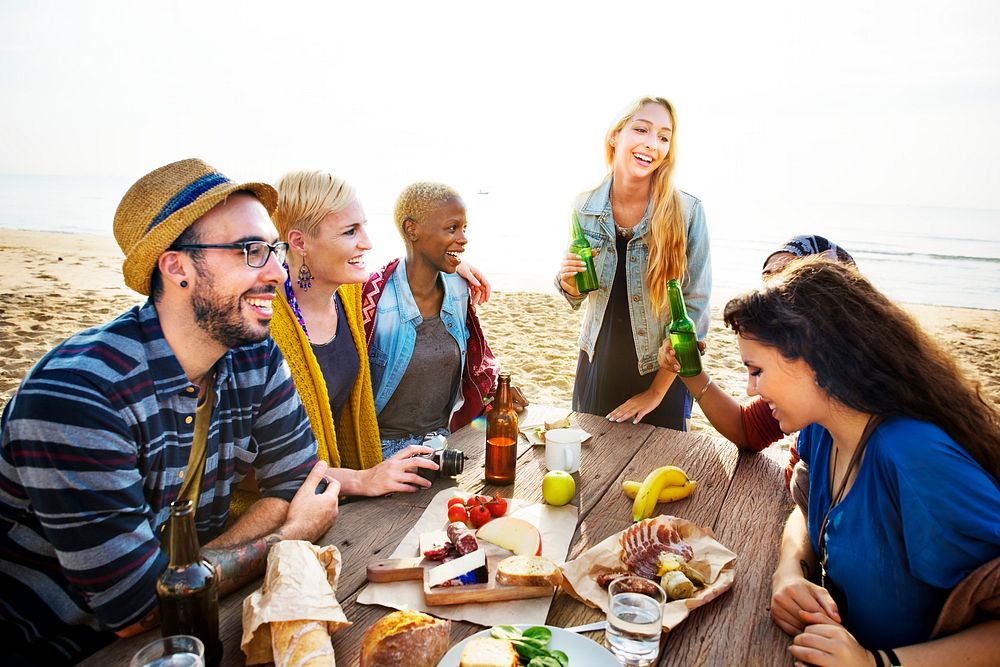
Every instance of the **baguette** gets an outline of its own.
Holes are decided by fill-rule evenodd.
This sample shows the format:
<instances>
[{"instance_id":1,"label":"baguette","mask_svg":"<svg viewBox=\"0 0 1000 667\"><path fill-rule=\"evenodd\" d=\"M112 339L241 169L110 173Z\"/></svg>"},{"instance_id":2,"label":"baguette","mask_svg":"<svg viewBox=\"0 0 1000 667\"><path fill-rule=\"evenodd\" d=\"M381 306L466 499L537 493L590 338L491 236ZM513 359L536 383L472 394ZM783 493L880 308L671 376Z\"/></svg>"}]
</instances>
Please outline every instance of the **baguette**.
<instances>
[{"instance_id":1,"label":"baguette","mask_svg":"<svg viewBox=\"0 0 1000 667\"><path fill-rule=\"evenodd\" d=\"M298 620L296 621L276 621L271 623L271 638L275 667L334 667L335 663L334 653L326 623L320 621Z\"/></svg>"},{"instance_id":2,"label":"baguette","mask_svg":"<svg viewBox=\"0 0 1000 667\"><path fill-rule=\"evenodd\" d=\"M512 643L508 640L504 640L487 637L473 637L464 647L460 658L459 667L518 667L518 655Z\"/></svg>"},{"instance_id":3,"label":"baguette","mask_svg":"<svg viewBox=\"0 0 1000 667\"><path fill-rule=\"evenodd\" d=\"M435 667L449 647L450 622L438 619L424 613L413 611L397 611L386 615L369 628L362 640L359 667Z\"/></svg>"},{"instance_id":4,"label":"baguette","mask_svg":"<svg viewBox=\"0 0 1000 667\"><path fill-rule=\"evenodd\" d=\"M496 583L505 585L518 586L552 586L559 585L562 579L560 570L554 562L547 558L540 556L516 555L504 559L497 565Z\"/></svg>"}]
</instances>

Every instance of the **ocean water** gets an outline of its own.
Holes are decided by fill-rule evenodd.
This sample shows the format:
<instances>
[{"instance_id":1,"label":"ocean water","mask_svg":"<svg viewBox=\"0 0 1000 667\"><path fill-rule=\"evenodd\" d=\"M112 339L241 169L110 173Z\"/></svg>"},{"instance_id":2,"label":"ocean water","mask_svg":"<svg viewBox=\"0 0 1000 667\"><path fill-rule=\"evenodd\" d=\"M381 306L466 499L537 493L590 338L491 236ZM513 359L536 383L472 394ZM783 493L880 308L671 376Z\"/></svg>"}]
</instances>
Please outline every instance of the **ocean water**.
<instances>
[{"instance_id":1,"label":"ocean water","mask_svg":"<svg viewBox=\"0 0 1000 667\"><path fill-rule=\"evenodd\" d=\"M720 304L737 293L758 286L762 260L789 236L806 233L821 234L843 246L855 257L860 269L886 294L901 302L1000 310L1000 210L844 204L751 203L703 200L712 240L714 303ZM568 240L568 203L573 193L531 195L498 188L481 191L462 187L470 219L468 257L488 275L496 290L553 292L552 280ZM11 228L111 235L114 209L133 180L99 177L0 175L0 228ZM391 210L394 194L371 186L360 189L374 246L368 262L373 268L403 251L392 221Z\"/></svg>"}]
</instances>

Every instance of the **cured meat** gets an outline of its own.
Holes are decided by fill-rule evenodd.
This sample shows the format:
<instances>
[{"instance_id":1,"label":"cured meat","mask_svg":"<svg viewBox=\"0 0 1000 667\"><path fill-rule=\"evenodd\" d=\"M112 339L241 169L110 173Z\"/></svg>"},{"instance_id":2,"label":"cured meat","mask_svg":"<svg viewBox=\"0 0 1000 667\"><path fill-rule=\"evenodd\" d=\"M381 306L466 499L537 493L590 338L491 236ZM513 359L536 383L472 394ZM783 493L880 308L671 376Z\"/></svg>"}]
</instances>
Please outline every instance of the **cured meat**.
<instances>
[{"instance_id":1,"label":"cured meat","mask_svg":"<svg viewBox=\"0 0 1000 667\"><path fill-rule=\"evenodd\" d=\"M599 586L603 588L608 588L611 582L615 579L626 576L631 574L626 570L611 570L613 571L603 572L596 577L596 581Z\"/></svg>"},{"instance_id":2,"label":"cured meat","mask_svg":"<svg viewBox=\"0 0 1000 667\"><path fill-rule=\"evenodd\" d=\"M620 539L622 549L621 560L632 573L650 579L657 579L659 554L670 552L678 555L687 561L693 557L693 551L690 545L684 541L679 531L669 517L661 516L641 521L634 524L624 531Z\"/></svg>"},{"instance_id":3,"label":"cured meat","mask_svg":"<svg viewBox=\"0 0 1000 667\"><path fill-rule=\"evenodd\" d=\"M449 539L462 556L477 550L479 546L475 536L462 522L453 522L447 526L447 534Z\"/></svg>"},{"instance_id":4,"label":"cured meat","mask_svg":"<svg viewBox=\"0 0 1000 667\"><path fill-rule=\"evenodd\" d=\"M446 544L438 545L424 552L423 555L427 560L444 561L453 553L457 555L457 551L450 542Z\"/></svg>"}]
</instances>

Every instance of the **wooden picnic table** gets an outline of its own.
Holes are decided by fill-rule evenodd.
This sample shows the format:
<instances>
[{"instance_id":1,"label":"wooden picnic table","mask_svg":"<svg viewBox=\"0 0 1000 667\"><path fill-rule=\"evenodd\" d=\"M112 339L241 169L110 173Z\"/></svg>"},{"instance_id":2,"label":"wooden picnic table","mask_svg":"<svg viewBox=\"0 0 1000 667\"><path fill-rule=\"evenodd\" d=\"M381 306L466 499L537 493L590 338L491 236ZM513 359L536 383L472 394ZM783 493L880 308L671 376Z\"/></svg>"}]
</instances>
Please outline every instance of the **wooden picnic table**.
<instances>
[{"instance_id":1,"label":"wooden picnic table","mask_svg":"<svg viewBox=\"0 0 1000 667\"><path fill-rule=\"evenodd\" d=\"M657 511L681 517L713 531L717 540L737 554L734 586L718 599L694 611L681 625L664 637L658 665L793 665L787 649L790 639L776 627L769 617L770 579L775 566L781 530L791 508L782 473L789 453L774 446L760 454L740 452L730 442L698 433L686 433L644 424L612 423L597 415L575 414L574 421L594 437L584 445L581 470L576 474L579 520L567 561L631 524L631 501L620 492L623 479L641 480L652 468L669 463L680 466L700 484L691 498L658 506ZM388 558L436 493L457 481L443 478L427 490L345 503L333 528L319 543L336 545L344 562L336 594L352 624L332 636L338 666L358 666L361 639L368 627L391 610L381 606L357 604L357 597L366 582L366 566L369 561ZM520 442L515 485L499 488L484 483L485 437L482 424L471 424L449 437L449 447L464 450L469 458L457 484L470 492L496 493L542 503L541 482L545 472L543 448ZM220 602L220 632L225 649L223 666L245 665L240 647L242 602L261 583L258 579ZM567 627L603 619L603 614L560 591L555 594L547 619L549 625ZM140 647L159 636L157 630L114 643L80 664L103 667L125 664ZM525 424L563 415L567 411L533 405L522 419ZM484 628L471 623L452 621L452 644ZM603 631L588 633L588 637L603 643Z\"/></svg>"}]
</instances>

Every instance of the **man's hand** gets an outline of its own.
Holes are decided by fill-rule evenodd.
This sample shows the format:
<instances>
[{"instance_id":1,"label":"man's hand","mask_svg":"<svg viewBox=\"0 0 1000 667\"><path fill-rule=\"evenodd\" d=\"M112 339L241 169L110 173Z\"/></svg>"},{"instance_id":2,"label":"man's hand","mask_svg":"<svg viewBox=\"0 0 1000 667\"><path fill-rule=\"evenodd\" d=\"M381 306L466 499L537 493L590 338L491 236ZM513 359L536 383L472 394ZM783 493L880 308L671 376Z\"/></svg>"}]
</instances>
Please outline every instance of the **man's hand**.
<instances>
[{"instance_id":1,"label":"man's hand","mask_svg":"<svg viewBox=\"0 0 1000 667\"><path fill-rule=\"evenodd\" d=\"M314 542L327 532L338 515L339 503L340 482L326 474L329 465L323 461L318 461L293 498L289 506L285 521L279 532L282 539L299 539ZM327 488L321 493L317 493L317 487L324 478L328 481Z\"/></svg>"}]
</instances>

